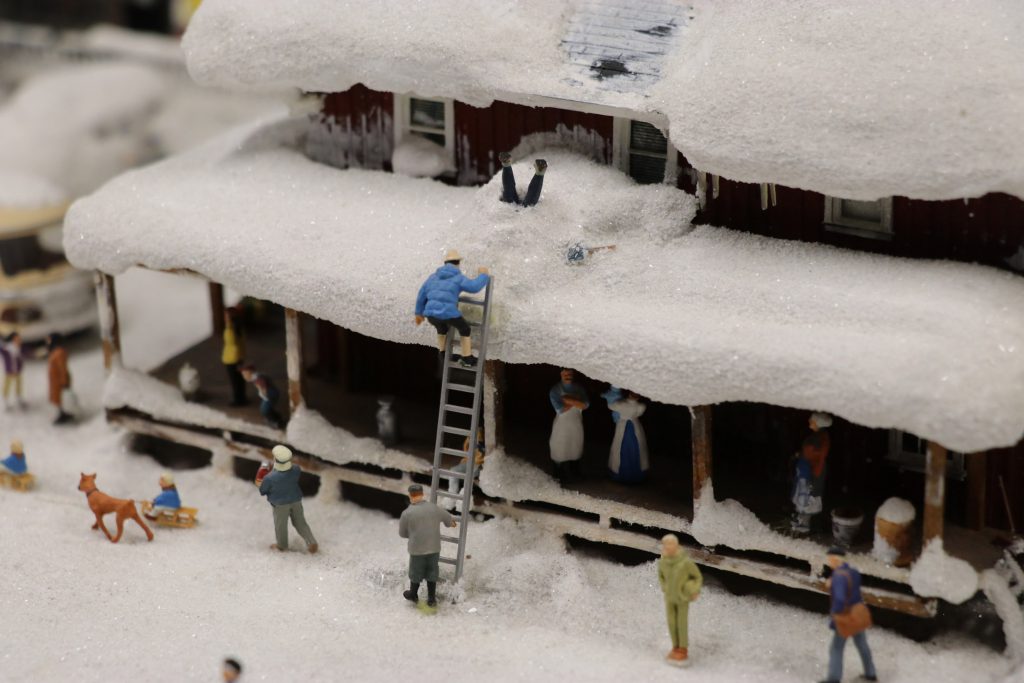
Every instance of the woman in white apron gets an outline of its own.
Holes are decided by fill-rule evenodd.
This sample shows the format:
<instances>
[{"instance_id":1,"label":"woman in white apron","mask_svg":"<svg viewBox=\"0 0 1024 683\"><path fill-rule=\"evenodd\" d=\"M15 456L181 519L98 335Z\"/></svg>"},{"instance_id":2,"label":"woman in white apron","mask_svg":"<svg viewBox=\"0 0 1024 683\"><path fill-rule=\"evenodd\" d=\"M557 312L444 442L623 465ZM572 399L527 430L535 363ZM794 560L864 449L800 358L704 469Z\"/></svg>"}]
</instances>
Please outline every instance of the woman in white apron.
<instances>
[{"instance_id":1,"label":"woman in white apron","mask_svg":"<svg viewBox=\"0 0 1024 683\"><path fill-rule=\"evenodd\" d=\"M563 369L561 373L561 382L552 387L549 393L549 399L555 412L551 435L549 440L550 456L553 462L556 477L564 484L570 465L579 475L579 461L583 454L584 432L581 412L590 405L585 389L574 382L573 370Z\"/></svg>"}]
</instances>

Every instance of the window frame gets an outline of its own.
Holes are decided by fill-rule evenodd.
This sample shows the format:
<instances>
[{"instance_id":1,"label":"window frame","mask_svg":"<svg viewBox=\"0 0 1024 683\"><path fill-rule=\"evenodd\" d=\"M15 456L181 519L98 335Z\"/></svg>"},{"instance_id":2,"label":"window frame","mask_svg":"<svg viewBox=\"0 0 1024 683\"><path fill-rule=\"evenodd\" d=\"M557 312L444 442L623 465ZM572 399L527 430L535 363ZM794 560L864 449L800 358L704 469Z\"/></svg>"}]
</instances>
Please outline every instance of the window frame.
<instances>
[{"instance_id":1,"label":"window frame","mask_svg":"<svg viewBox=\"0 0 1024 683\"><path fill-rule=\"evenodd\" d=\"M444 104L445 125L443 134L445 138L445 150L452 169L456 168L455 147L454 102L452 98L427 97L421 96L414 93L401 94L394 94L394 143L396 148L407 137L417 133L438 134L440 129L412 124L410 120L412 109L411 101L414 99ZM441 175L453 175L452 171Z\"/></svg>"},{"instance_id":2,"label":"window frame","mask_svg":"<svg viewBox=\"0 0 1024 683\"><path fill-rule=\"evenodd\" d=\"M662 158L661 155L644 150L634 150L632 146L631 123L635 121L648 124L658 128L652 123L638 119L634 119L623 117L615 117L613 128L613 165L631 177L630 170L630 154L638 154L654 158ZM678 154L672 145L670 135L663 132L666 140L665 171L661 184L670 184L674 186L678 181Z\"/></svg>"},{"instance_id":3,"label":"window frame","mask_svg":"<svg viewBox=\"0 0 1024 683\"><path fill-rule=\"evenodd\" d=\"M824 224L827 231L849 234L870 239L893 240L892 196L877 200L880 206L880 219L878 223L845 216L842 213L842 201L863 201L825 195L824 212Z\"/></svg>"},{"instance_id":4,"label":"window frame","mask_svg":"<svg viewBox=\"0 0 1024 683\"><path fill-rule=\"evenodd\" d=\"M917 451L903 449L903 435L907 434L919 440L920 444L928 441L911 433L896 429L890 429L888 447L885 462L902 470L925 473L926 469L926 455ZM963 453L947 450L946 478L963 482L967 477L966 458Z\"/></svg>"}]
</instances>

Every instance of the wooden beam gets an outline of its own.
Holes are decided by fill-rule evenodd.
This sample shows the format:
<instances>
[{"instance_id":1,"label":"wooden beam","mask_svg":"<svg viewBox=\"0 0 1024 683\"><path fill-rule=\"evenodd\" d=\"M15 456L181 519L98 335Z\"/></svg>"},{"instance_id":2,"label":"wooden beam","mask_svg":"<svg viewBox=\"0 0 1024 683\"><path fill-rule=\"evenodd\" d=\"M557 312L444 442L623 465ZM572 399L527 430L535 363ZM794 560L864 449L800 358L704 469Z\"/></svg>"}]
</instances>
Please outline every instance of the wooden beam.
<instances>
[{"instance_id":1,"label":"wooden beam","mask_svg":"<svg viewBox=\"0 0 1024 683\"><path fill-rule=\"evenodd\" d=\"M224 289L221 283L210 282L208 286L214 335L218 337L223 334L225 326L224 315L225 311L224 294Z\"/></svg>"},{"instance_id":2,"label":"wooden beam","mask_svg":"<svg viewBox=\"0 0 1024 683\"><path fill-rule=\"evenodd\" d=\"M965 454L967 471L967 506L966 515L968 528L974 530L980 530L984 528L986 523L986 500L987 474L985 452Z\"/></svg>"},{"instance_id":3,"label":"wooden beam","mask_svg":"<svg viewBox=\"0 0 1024 683\"><path fill-rule=\"evenodd\" d=\"M301 323L301 314L295 309L285 308L286 352L289 402L290 408L293 413L303 404L302 386L303 382L303 345Z\"/></svg>"},{"instance_id":4,"label":"wooden beam","mask_svg":"<svg viewBox=\"0 0 1024 683\"><path fill-rule=\"evenodd\" d=\"M114 277L100 271L95 271L94 278L99 308L100 328L104 365L105 369L109 372L115 364L119 364L121 351L120 334Z\"/></svg>"},{"instance_id":5,"label":"wooden beam","mask_svg":"<svg viewBox=\"0 0 1024 683\"><path fill-rule=\"evenodd\" d=\"M691 407L692 425L693 499L695 511L705 485L712 480L712 406L708 405Z\"/></svg>"},{"instance_id":6,"label":"wooden beam","mask_svg":"<svg viewBox=\"0 0 1024 683\"><path fill-rule=\"evenodd\" d=\"M926 464L923 527L923 539L925 546L931 540L937 538L942 540L944 529L945 487L947 452L943 446L933 442L928 442L926 450Z\"/></svg>"},{"instance_id":7,"label":"wooden beam","mask_svg":"<svg viewBox=\"0 0 1024 683\"><path fill-rule=\"evenodd\" d=\"M504 399L506 366L503 362L496 360L486 360L485 365L484 390L484 409L485 447L487 452L504 445L505 426L504 411Z\"/></svg>"}]
</instances>

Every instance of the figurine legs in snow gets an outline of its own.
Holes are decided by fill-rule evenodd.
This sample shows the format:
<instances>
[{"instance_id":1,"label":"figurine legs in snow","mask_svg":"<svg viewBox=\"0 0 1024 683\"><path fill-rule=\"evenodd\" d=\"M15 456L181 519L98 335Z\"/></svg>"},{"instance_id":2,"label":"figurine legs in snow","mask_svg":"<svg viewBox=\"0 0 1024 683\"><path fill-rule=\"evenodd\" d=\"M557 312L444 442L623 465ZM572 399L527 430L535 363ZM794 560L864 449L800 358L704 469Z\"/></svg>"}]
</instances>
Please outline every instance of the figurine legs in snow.
<instances>
[{"instance_id":1,"label":"figurine legs in snow","mask_svg":"<svg viewBox=\"0 0 1024 683\"><path fill-rule=\"evenodd\" d=\"M839 683L842 679L843 657L847 639L834 632L830 647L828 678L824 683ZM864 672L864 679L870 681L877 681L877 674L873 663L872 654L868 645L865 632L861 632L852 637L861 659Z\"/></svg>"},{"instance_id":2,"label":"figurine legs in snow","mask_svg":"<svg viewBox=\"0 0 1024 683\"><path fill-rule=\"evenodd\" d=\"M538 203L542 189L544 175L548 163L542 159L535 160L535 173L528 187L527 193L524 199L520 200L515 182L514 173L511 167L511 157L509 153L505 152L498 155L502 166L502 190L501 201L507 203L520 204L525 207L533 206Z\"/></svg>"},{"instance_id":3,"label":"figurine legs in snow","mask_svg":"<svg viewBox=\"0 0 1024 683\"><path fill-rule=\"evenodd\" d=\"M316 553L318 549L318 544L304 516L302 501L293 503L273 506L273 512L276 541L276 550L286 551L288 547L288 525L289 519L296 530L307 544L310 553Z\"/></svg>"}]
</instances>

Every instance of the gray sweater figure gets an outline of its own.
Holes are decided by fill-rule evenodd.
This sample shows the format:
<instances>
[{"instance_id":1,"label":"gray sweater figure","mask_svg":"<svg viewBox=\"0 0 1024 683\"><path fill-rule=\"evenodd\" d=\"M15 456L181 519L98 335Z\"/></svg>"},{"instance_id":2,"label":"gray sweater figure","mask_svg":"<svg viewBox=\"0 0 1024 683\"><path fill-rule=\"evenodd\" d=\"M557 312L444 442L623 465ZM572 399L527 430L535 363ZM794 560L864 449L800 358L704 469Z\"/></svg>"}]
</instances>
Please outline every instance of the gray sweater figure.
<instances>
[{"instance_id":1,"label":"gray sweater figure","mask_svg":"<svg viewBox=\"0 0 1024 683\"><path fill-rule=\"evenodd\" d=\"M402 514L399 521L399 536L408 540L410 590L405 591L404 598L417 603L420 581L427 580L428 596L427 604L432 607L436 605L436 583L438 579L441 544L440 524L450 527L455 526L455 521L451 514L435 504L423 500L423 488L417 484L409 487L410 505Z\"/></svg>"}]
</instances>

